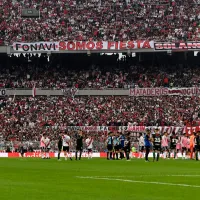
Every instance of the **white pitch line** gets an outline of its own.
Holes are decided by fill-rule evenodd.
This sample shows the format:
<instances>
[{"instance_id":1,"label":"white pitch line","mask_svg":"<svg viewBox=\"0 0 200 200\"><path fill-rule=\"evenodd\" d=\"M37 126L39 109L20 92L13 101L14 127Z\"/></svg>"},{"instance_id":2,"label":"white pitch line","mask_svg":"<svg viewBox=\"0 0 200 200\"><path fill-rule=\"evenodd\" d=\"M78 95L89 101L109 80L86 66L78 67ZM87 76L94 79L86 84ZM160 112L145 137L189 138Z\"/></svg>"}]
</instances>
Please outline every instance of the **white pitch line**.
<instances>
[{"instance_id":1,"label":"white pitch line","mask_svg":"<svg viewBox=\"0 0 200 200\"><path fill-rule=\"evenodd\" d=\"M98 178L127 178L125 177L130 178L145 177L166 177L164 176L169 177L200 177L200 175L136 175L134 176L93 176L91 177Z\"/></svg>"},{"instance_id":2,"label":"white pitch line","mask_svg":"<svg viewBox=\"0 0 200 200\"><path fill-rule=\"evenodd\" d=\"M80 176L76 176L77 178L84 179L102 180L115 181L126 182L137 183L150 184L163 185L174 186L189 187L200 188L200 185L196 185L180 184L171 183L163 182L153 182L149 181L151 182L145 181L138 181L123 179L107 178L101 178L89 176L88 177Z\"/></svg>"}]
</instances>

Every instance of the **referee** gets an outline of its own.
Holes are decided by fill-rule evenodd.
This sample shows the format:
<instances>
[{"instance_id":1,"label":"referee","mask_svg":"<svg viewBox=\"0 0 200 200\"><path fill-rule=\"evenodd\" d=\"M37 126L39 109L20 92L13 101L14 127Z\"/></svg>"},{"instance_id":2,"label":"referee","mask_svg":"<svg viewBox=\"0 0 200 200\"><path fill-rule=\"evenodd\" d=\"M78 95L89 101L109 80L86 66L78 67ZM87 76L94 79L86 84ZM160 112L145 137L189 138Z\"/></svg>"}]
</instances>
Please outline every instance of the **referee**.
<instances>
[{"instance_id":1,"label":"referee","mask_svg":"<svg viewBox=\"0 0 200 200\"><path fill-rule=\"evenodd\" d=\"M144 138L145 148L146 149L145 156L145 162L149 162L148 156L149 154L151 145L150 140L150 130L148 129L146 129L146 134Z\"/></svg>"},{"instance_id":2,"label":"referee","mask_svg":"<svg viewBox=\"0 0 200 200\"><path fill-rule=\"evenodd\" d=\"M81 160L81 157L83 149L83 133L80 129L78 133L76 140L77 138L76 145L76 159L77 161L78 151L80 153L79 156L79 160Z\"/></svg>"},{"instance_id":3,"label":"referee","mask_svg":"<svg viewBox=\"0 0 200 200\"><path fill-rule=\"evenodd\" d=\"M58 141L58 159L60 162L60 154L62 150L62 134L59 134Z\"/></svg>"}]
</instances>

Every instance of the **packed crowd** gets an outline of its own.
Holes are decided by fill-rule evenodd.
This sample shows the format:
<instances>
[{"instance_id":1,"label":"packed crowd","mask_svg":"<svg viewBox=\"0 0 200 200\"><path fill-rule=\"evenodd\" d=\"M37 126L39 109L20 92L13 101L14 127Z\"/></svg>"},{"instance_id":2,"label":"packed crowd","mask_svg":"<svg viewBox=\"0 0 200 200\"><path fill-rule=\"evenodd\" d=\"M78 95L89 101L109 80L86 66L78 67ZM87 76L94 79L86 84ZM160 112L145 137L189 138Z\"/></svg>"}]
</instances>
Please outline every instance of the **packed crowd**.
<instances>
[{"instance_id":1,"label":"packed crowd","mask_svg":"<svg viewBox=\"0 0 200 200\"><path fill-rule=\"evenodd\" d=\"M80 40L78 41L95 40L101 40L105 41L112 40L140 40L144 39L160 41L168 41L185 40L196 41L200 39L200 0L112 0L50 0L46 1L38 0L0 0L0 38L2 43L9 44L18 41L26 42L41 41ZM23 8L36 8L39 12L39 18L23 18L21 15Z\"/></svg>"},{"instance_id":2,"label":"packed crowd","mask_svg":"<svg viewBox=\"0 0 200 200\"><path fill-rule=\"evenodd\" d=\"M144 88L151 87L190 87L199 86L200 82L200 71L199 64L196 65L189 60L187 64L167 64L169 58L163 59L163 63L156 63L154 62L150 63L148 59L141 62L135 62L133 58L127 56L119 60L117 55L93 55L89 56L85 55L67 54L60 58L60 55L53 55L49 57L46 55L39 56L35 55L21 55L18 57L13 55L10 57L0 57L0 88L27 88L31 89L35 85L36 88L55 89L62 89L75 87L79 89L112 89L117 88L126 89L136 87ZM175 63L177 58L175 57Z\"/></svg>"},{"instance_id":3,"label":"packed crowd","mask_svg":"<svg viewBox=\"0 0 200 200\"><path fill-rule=\"evenodd\" d=\"M47 132L52 140L56 140L61 130L68 126L126 126L130 123L140 126L174 126L195 125L199 125L200 117L200 97L169 96L161 97L115 97L110 96L106 97L78 97L74 98L66 97L36 97L38 98L27 97L3 98L0 102L0 136L2 140L9 140L13 139L20 141L24 140L39 141L41 134ZM105 140L104 134L96 132L93 134L98 138L101 136L97 141L101 140Z\"/></svg>"}]
</instances>

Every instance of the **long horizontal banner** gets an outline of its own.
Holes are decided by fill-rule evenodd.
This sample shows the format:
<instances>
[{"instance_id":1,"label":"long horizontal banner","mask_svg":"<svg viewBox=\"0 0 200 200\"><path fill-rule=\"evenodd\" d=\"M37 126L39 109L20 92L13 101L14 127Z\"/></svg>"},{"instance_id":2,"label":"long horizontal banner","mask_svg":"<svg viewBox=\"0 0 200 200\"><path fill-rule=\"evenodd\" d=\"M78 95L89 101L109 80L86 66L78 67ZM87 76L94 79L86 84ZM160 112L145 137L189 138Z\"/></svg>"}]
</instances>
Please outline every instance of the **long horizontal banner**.
<instances>
[{"instance_id":1,"label":"long horizontal banner","mask_svg":"<svg viewBox=\"0 0 200 200\"><path fill-rule=\"evenodd\" d=\"M74 41L46 42L26 43L20 43L17 42L13 43L13 49L16 51L28 52L37 51L37 52L42 51L76 51L85 50L89 51L102 50L118 50L139 49L153 49L154 47L154 42L152 41L141 41L137 40L139 41Z\"/></svg>"},{"instance_id":2,"label":"long horizontal banner","mask_svg":"<svg viewBox=\"0 0 200 200\"><path fill-rule=\"evenodd\" d=\"M170 42L159 42L144 40L139 40L135 41L66 41L46 42L42 42L44 41L31 43L14 42L12 46L15 51L26 52L31 52L50 51L54 52L55 51L81 51L83 50L88 51L109 50L122 50L151 49L152 51L163 50L167 51L168 50L199 50L200 48L200 42L174 42L176 43Z\"/></svg>"},{"instance_id":3,"label":"long horizontal banner","mask_svg":"<svg viewBox=\"0 0 200 200\"><path fill-rule=\"evenodd\" d=\"M162 133L166 132L170 134L173 132L182 134L183 133L192 134L190 133L200 131L200 126L185 126L181 127L173 126L137 126L131 124L131 123L127 126L63 126L59 128L60 130L75 131L81 130L85 132L113 132L117 131L122 132L128 132L126 131L133 132L145 132L146 129L153 131L156 129L159 129L161 133Z\"/></svg>"},{"instance_id":4,"label":"long horizontal banner","mask_svg":"<svg viewBox=\"0 0 200 200\"><path fill-rule=\"evenodd\" d=\"M21 157L20 153L0 153L0 158L19 158ZM41 154L39 151L38 153L32 152L28 152L24 154L24 157L27 158L41 158ZM105 152L100 152L98 153L94 153L92 154L93 158L105 158L107 157L107 153ZM139 153L131 152L131 157L133 158L137 158L139 157ZM51 158L57 158L57 153L51 153L49 154ZM83 153L82 156L82 158L87 158L88 156L88 154L87 153ZM180 157L181 159L182 155L183 154L179 153L177 155L179 159ZM64 157L64 153L61 153L60 157L62 158ZM149 156L150 157L152 158L153 157L153 153L150 153ZM165 156L162 154L160 154L160 157L162 158ZM174 156L173 152L171 155L171 158L175 157ZM75 157L74 153L72 153L72 157Z\"/></svg>"},{"instance_id":5,"label":"long horizontal banner","mask_svg":"<svg viewBox=\"0 0 200 200\"><path fill-rule=\"evenodd\" d=\"M193 96L200 95L200 88L196 87L193 87L189 88L138 88L130 89L130 96L155 96L172 95L178 95L189 96Z\"/></svg>"}]
</instances>

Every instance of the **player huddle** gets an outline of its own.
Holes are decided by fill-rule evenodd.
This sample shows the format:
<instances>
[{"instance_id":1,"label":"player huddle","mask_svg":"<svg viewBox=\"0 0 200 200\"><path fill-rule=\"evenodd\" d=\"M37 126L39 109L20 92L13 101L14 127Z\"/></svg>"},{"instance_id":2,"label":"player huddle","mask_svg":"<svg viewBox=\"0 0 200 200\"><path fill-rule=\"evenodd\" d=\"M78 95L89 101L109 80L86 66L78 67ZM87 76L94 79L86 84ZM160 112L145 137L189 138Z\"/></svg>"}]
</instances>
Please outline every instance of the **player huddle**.
<instances>
[{"instance_id":1,"label":"player huddle","mask_svg":"<svg viewBox=\"0 0 200 200\"><path fill-rule=\"evenodd\" d=\"M128 133L126 138L124 134L117 133L119 132L114 133L110 132L112 133L109 133L106 141L107 149L107 159L110 160L114 159L118 160L119 159L124 159L124 153L128 162L130 160L131 144L129 135Z\"/></svg>"},{"instance_id":2,"label":"player huddle","mask_svg":"<svg viewBox=\"0 0 200 200\"><path fill-rule=\"evenodd\" d=\"M190 159L192 159L195 157L196 160L199 160L200 156L200 132L194 133L189 137L185 136L187 135L185 134L181 136L177 136L174 131L170 136L166 133L165 132L162 136L160 133L159 129L157 129L152 133L149 132L151 131L147 129L144 138L141 133L139 140L139 146L140 152L139 157L142 157L144 148L145 148L145 159L147 162L149 161L148 156L149 153L152 148L153 156L153 161L158 161L161 153L163 153L163 157L164 159L169 158L171 158L171 154L173 154L173 158L176 159L178 158L178 153L181 153L182 157L182 159L186 159L188 154L190 153Z\"/></svg>"}]
</instances>

